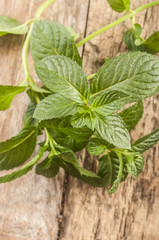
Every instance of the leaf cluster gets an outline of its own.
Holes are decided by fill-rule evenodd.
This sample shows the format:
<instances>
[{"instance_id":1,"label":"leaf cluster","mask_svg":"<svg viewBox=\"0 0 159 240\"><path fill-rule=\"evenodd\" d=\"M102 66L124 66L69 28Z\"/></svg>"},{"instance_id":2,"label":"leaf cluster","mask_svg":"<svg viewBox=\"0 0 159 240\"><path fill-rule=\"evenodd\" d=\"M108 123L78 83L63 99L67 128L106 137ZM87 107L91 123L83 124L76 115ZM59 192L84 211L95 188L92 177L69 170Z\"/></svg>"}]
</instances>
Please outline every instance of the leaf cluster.
<instances>
[{"instance_id":1,"label":"leaf cluster","mask_svg":"<svg viewBox=\"0 0 159 240\"><path fill-rule=\"evenodd\" d=\"M31 86L0 86L0 110L6 110L10 105L14 96L27 90L30 101L25 113L24 120L24 127L16 136L6 141L0 143L0 170L8 170L20 166L25 163L34 151L37 141L37 136L41 134L44 130L46 134L46 141L40 143L40 149L37 155L28 163L10 174L0 177L0 183L11 181L27 173L36 164L36 173L49 178L56 176L60 168L62 168L71 175L93 186L102 187L110 186L109 193L115 192L118 187L119 183L125 180L129 173L134 179L142 172L144 164L142 153L154 145L159 139L159 128L157 128L151 133L131 144L130 131L134 128L141 118L143 114L144 108L142 100L153 95L157 90L159 86L159 59L151 54L158 52L158 33L156 32L146 40L141 39L141 28L139 24L134 24L132 29L128 30L124 35L124 40L128 48L135 51L129 52L113 58L105 62L95 75L90 84L82 68L82 60L79 54L75 41L79 36L72 29L66 28L57 22L42 20L36 20L33 24L33 29L31 34L30 47L31 53L35 63L35 70L37 75L43 84L43 88L39 88L34 84ZM97 173L93 173L81 167L75 153L81 150L86 147L88 151L91 155L98 156L98 169ZM15 20L4 17L0 17L0 28L1 36L8 33L19 34L23 34L28 30L26 24L22 25ZM108 2L115 11L121 12L130 10L130 0L108 0ZM47 156L44 160L37 164L45 152L47 152Z\"/></svg>"}]
</instances>

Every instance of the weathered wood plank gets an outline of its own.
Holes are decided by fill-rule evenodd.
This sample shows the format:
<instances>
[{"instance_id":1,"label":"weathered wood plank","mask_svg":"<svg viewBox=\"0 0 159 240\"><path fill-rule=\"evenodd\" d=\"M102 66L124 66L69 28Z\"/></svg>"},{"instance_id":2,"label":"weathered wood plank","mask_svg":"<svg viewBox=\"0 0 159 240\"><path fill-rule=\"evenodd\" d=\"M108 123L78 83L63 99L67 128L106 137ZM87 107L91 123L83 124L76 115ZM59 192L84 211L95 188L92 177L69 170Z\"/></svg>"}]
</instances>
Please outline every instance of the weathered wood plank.
<instances>
[{"instance_id":1,"label":"weathered wood plank","mask_svg":"<svg viewBox=\"0 0 159 240\"><path fill-rule=\"evenodd\" d=\"M49 180L35 175L34 170L25 176L10 183L0 185L0 240L40 240L42 239L53 240L57 239L59 224L59 218L61 210L64 176L63 170L56 178ZM24 79L24 73L21 58L22 45L24 41L24 36L19 36L8 35L0 38L0 52L1 56L0 61L0 84L8 84L19 85ZM87 0L77 1L73 3L71 0L59 0L50 6L43 14L42 18L57 21L67 26L71 26L81 33L81 37L83 37L87 15L88 2ZM29 100L26 94L19 94L13 101L10 109L0 113L0 139L1 141L16 135L23 125L23 118L25 110ZM25 0L1 0L0 5L0 15L6 15L17 19L22 22L24 22L33 17L36 10L45 0L33 0L29 1ZM29 58L30 66L35 78L37 78L33 71L32 60L33 59Z\"/></svg>"},{"instance_id":2,"label":"weathered wood plank","mask_svg":"<svg viewBox=\"0 0 159 240\"><path fill-rule=\"evenodd\" d=\"M65 202L63 214L63 223L61 229L61 240L72 240L76 239L81 240L130 240L134 239L141 240L159 240L158 230L159 222L159 160L159 144L152 149L148 151L145 155L146 162L144 171L136 181L129 177L126 182L121 184L117 192L113 195L108 195L105 189L98 189L84 184L79 181L69 177L67 190L65 196ZM125 45L122 40L123 32L132 25L129 20L117 27L116 27L97 37L86 44L84 54L84 62L85 72L88 74L94 73L103 63L106 57L111 57L126 51ZM121 14L116 13L111 10L105 0L91 0L89 15L87 26L87 35L101 27L113 21L121 16ZM159 125L159 109L158 105L159 95L144 101L145 113L141 121L132 133L133 139L143 136ZM148 36L155 30L159 30L158 21L158 15L159 7L155 7L144 11L135 18L144 27L143 38ZM90 169L95 167L95 160L88 158L87 154L83 154L81 161ZM137 7L142 4L152 1L148 0L139 1L131 0L132 4L132 9Z\"/></svg>"},{"instance_id":3,"label":"weathered wood plank","mask_svg":"<svg viewBox=\"0 0 159 240\"><path fill-rule=\"evenodd\" d=\"M140 176L137 182L129 178L125 183L121 184L117 193L111 196L106 193L106 189L97 189L84 184L79 181L69 177L65 184L63 184L64 179L62 172L57 178L50 180L36 176L33 171L26 176L12 183L0 185L0 240L39 240L43 239L52 240L56 239L75 240L112 240L119 239L158 240L159 208L159 170L159 165L158 161L159 153L158 145L145 154L146 161L145 170ZM72 2L71 0L63 1L59 0L45 12L43 17L48 19L55 20L73 27L78 31L84 34L88 5L90 2L90 7L87 31L87 35L102 26L118 18L120 14L112 12L105 0L83 0ZM111 57L126 50L122 40L123 33L130 25L130 21L127 22L99 36L86 45L84 53L84 64L86 73L91 74L97 70L107 56ZM1 70L0 83L5 84L11 83L15 85L22 81L24 77L23 69L21 63L21 47L24 37L6 36L0 40L0 50L1 54L0 65ZM0 123L1 141L16 134L22 125L22 118L24 114L24 107L28 102L28 98L20 94L14 101L10 109L1 114ZM0 13L17 18L23 22L33 16L35 9L39 6L42 1L35 0L29 1L11 0L9 1L1 0L1 6ZM159 98L157 96L145 101L145 114L136 129L132 134L134 139L148 133L159 124L159 113L158 102ZM142 36L147 36L154 30L158 29L158 12L159 8L156 7L140 14L137 18L141 25L146 25ZM84 151L80 158L87 168L95 168L96 164L92 161ZM63 215L62 225L58 226L58 219L60 211ZM141 3L133 0L133 6L136 7ZM144 0L142 3L150 2L150 0ZM61 201L63 201L61 209ZM59 236L57 236L59 230Z\"/></svg>"}]
</instances>

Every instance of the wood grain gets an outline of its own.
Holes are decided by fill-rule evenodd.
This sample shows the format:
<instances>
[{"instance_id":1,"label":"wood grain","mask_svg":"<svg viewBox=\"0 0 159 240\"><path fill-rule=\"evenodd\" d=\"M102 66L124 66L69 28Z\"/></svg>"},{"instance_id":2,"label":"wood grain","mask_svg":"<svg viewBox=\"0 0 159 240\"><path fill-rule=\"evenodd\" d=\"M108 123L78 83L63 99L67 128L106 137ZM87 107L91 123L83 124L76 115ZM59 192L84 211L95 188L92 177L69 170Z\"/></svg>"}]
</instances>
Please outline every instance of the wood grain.
<instances>
[{"instance_id":1,"label":"wood grain","mask_svg":"<svg viewBox=\"0 0 159 240\"><path fill-rule=\"evenodd\" d=\"M36 176L33 169L31 172L19 179L18 179L11 183L0 185L0 240L40 240L44 239L51 240L57 239L58 234L62 200L64 185L64 173L62 170L56 178L49 180L47 178ZM1 56L0 61L0 84L6 84L19 85L24 79L24 74L21 57L22 45L24 41L24 36L19 36L7 35L0 39L0 52ZM81 33L82 38L84 35L88 5L88 1L83 0L74 4L69 0L61 1L59 0L45 11L42 17L43 18L60 22L66 26L70 26L77 29L75 30ZM26 94L20 94L15 97L13 101L10 109L0 113L0 139L1 141L16 135L23 125L23 118L25 110L29 100ZM25 0L0 0L0 15L4 15L15 18L22 22L24 22L33 17L37 8L45 1L41 0L33 0L29 1ZM29 55L30 68L33 75L37 79L33 70L33 61Z\"/></svg>"},{"instance_id":2,"label":"wood grain","mask_svg":"<svg viewBox=\"0 0 159 240\"><path fill-rule=\"evenodd\" d=\"M61 240L72 240L76 239L81 240L143 240L159 240L158 228L159 224L159 161L159 144L145 154L145 158L146 162L144 171L136 181L129 177L126 182L121 184L117 192L113 195L108 195L105 189L98 189L87 185L70 177L68 181L68 185L65 198L64 215L63 225L61 229ZM126 22L100 35L86 44L84 52L84 66L86 74L91 74L97 71L107 57L112 57L120 53L127 51L123 42L123 34L131 25L131 21L127 20ZM112 11L105 0L90 0L89 14L87 26L87 35L118 18L122 15ZM134 140L148 133L159 125L159 109L158 105L159 95L144 101L145 110L145 114L135 130L131 133ZM159 6L147 10L136 16L136 21L140 23L144 28L143 37L147 37L155 30L159 30L158 21L158 16ZM95 168L95 159L90 159L86 153L81 160L88 169ZM152 1L136 1L132 1L132 10L140 5Z\"/></svg>"},{"instance_id":3,"label":"wood grain","mask_svg":"<svg viewBox=\"0 0 159 240\"><path fill-rule=\"evenodd\" d=\"M114 240L158 240L159 212L159 144L145 153L145 158L146 162L144 171L136 181L129 177L125 182L121 184L117 192L113 195L108 195L106 189L102 188L100 189L88 186L80 181L66 175L61 171L57 177L49 180L35 175L34 170L25 176L11 183L0 185L0 240ZM44 12L42 18L54 20L74 28L78 32L80 32L82 37L113 21L122 15L112 11L105 0L81 0L77 1L67 0L58 0ZM120 53L127 51L123 42L123 34L131 25L131 21L127 21L95 38L85 45L80 51L83 56L85 74L90 74L96 72L103 63L105 58L114 56ZM23 36L14 36L8 35L0 39L0 68L1 72L0 79L0 84L9 84L18 85L24 78L24 74L21 59L21 54L22 44L24 40ZM20 94L14 99L10 109L0 114L0 139L4 140L16 134L23 125L22 120L29 99L24 94ZM40 0L1 0L0 5L0 14L16 18L21 21L24 22L33 17L36 8L44 1ZM133 140L143 136L159 125L159 95L144 101L145 111L143 118L132 133ZM158 16L159 6L144 11L136 16L136 21L140 23L144 28L143 37L147 37L155 30L159 30L158 21ZM87 152L84 150L79 157L79 159L87 169L96 169L96 160L88 156ZM133 9L145 3L151 2L151 0L142 0L138 1L132 0L132 9ZM33 69L31 57L29 55L30 63L30 69L37 80Z\"/></svg>"}]
</instances>

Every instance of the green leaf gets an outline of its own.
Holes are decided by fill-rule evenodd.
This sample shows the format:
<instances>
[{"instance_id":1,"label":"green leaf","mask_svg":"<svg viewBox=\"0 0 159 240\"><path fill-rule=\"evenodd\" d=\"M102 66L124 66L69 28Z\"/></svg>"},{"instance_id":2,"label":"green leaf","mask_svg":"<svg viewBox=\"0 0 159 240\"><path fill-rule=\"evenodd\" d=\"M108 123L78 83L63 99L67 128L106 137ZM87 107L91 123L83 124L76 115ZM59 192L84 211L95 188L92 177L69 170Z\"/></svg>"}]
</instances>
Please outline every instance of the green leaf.
<instances>
[{"instance_id":1,"label":"green leaf","mask_svg":"<svg viewBox=\"0 0 159 240\"><path fill-rule=\"evenodd\" d=\"M100 138L92 137L94 138L91 138L89 142L87 147L89 154L96 156L97 156L104 153L106 150L107 149L113 148L114 146L106 141Z\"/></svg>"},{"instance_id":2,"label":"green leaf","mask_svg":"<svg viewBox=\"0 0 159 240\"><path fill-rule=\"evenodd\" d=\"M91 136L92 132L91 130L86 127L80 128L81 129L77 128L73 128L68 126L69 127L63 128L65 127L59 127L58 129L62 132L69 136L78 142L83 141L89 140L87 139Z\"/></svg>"},{"instance_id":3,"label":"green leaf","mask_svg":"<svg viewBox=\"0 0 159 240\"><path fill-rule=\"evenodd\" d=\"M118 176L117 174L116 178L108 192L108 193L112 194L112 193L116 192L117 189L119 184L121 181L123 174L123 162L121 154L118 154L119 162L119 167Z\"/></svg>"},{"instance_id":4,"label":"green leaf","mask_svg":"<svg viewBox=\"0 0 159 240\"><path fill-rule=\"evenodd\" d=\"M125 157L126 156L122 156L123 162L123 170L121 178L121 182L126 180L126 179L128 175L127 163Z\"/></svg>"},{"instance_id":5,"label":"green leaf","mask_svg":"<svg viewBox=\"0 0 159 240\"><path fill-rule=\"evenodd\" d=\"M157 128L149 134L138 140L133 144L132 145L132 150L136 152L142 153L144 152L155 145L159 140L159 127Z\"/></svg>"},{"instance_id":6,"label":"green leaf","mask_svg":"<svg viewBox=\"0 0 159 240\"><path fill-rule=\"evenodd\" d=\"M80 33L77 33L74 31L75 30L70 27L68 25L66 28L70 34L73 39L73 41L75 41L80 37Z\"/></svg>"},{"instance_id":7,"label":"green leaf","mask_svg":"<svg viewBox=\"0 0 159 240\"><path fill-rule=\"evenodd\" d=\"M119 183L120 183L122 176L123 169L123 165L122 156L118 157L116 153L111 152L108 154L103 156L99 159L98 174L100 177L106 180L108 185L112 184L112 186L110 190L109 189L109 193L111 193L115 192L117 188Z\"/></svg>"},{"instance_id":8,"label":"green leaf","mask_svg":"<svg viewBox=\"0 0 159 240\"><path fill-rule=\"evenodd\" d=\"M61 138L60 141L58 137L58 141L63 145L61 146L64 146L69 149L70 149L74 152L78 152L85 148L87 146L88 142L88 140L86 140L78 141L74 139L69 136L65 136L67 137L64 139Z\"/></svg>"},{"instance_id":9,"label":"green leaf","mask_svg":"<svg viewBox=\"0 0 159 240\"><path fill-rule=\"evenodd\" d=\"M21 35L25 34L28 30L28 27L26 23L24 24L21 23L15 19L4 16L0 16L0 36L2 36L8 34L8 33L13 34Z\"/></svg>"},{"instance_id":10,"label":"green leaf","mask_svg":"<svg viewBox=\"0 0 159 240\"><path fill-rule=\"evenodd\" d=\"M116 112L123 107L128 103L132 102L135 100L129 97L131 96L129 96L121 92L113 91L111 92L109 92L96 98L95 99L91 105L94 111L104 116L106 116Z\"/></svg>"},{"instance_id":11,"label":"green leaf","mask_svg":"<svg viewBox=\"0 0 159 240\"><path fill-rule=\"evenodd\" d=\"M26 127L28 128L23 128L18 134L17 136L13 137L12 138L0 143L0 170L8 170L18 166L25 162L31 155L33 152L35 148L37 135L37 129L34 127Z\"/></svg>"},{"instance_id":12,"label":"green leaf","mask_svg":"<svg viewBox=\"0 0 159 240\"><path fill-rule=\"evenodd\" d=\"M76 156L73 153L69 152L67 153L63 153L57 156L54 156L54 160L58 162L60 166L61 167L72 176L77 178L93 186L99 187L103 187L107 186L107 181L99 176L79 166L78 163Z\"/></svg>"},{"instance_id":13,"label":"green leaf","mask_svg":"<svg viewBox=\"0 0 159 240\"><path fill-rule=\"evenodd\" d=\"M92 134L92 131L86 127L80 128L74 128L70 123L70 118L67 118L63 119L57 119L57 121L52 120L50 121L45 122L44 124L48 124L46 126L47 128L51 128L55 133L56 131L62 133L63 138L64 136L63 134L70 136L72 138L77 141L85 141L89 139Z\"/></svg>"},{"instance_id":14,"label":"green leaf","mask_svg":"<svg viewBox=\"0 0 159 240\"><path fill-rule=\"evenodd\" d=\"M132 177L136 179L138 176L143 170L144 164L144 160L143 156L140 156L142 155L136 153L136 154L133 158L130 156L131 157L127 157L127 166L128 172Z\"/></svg>"},{"instance_id":15,"label":"green leaf","mask_svg":"<svg viewBox=\"0 0 159 240\"><path fill-rule=\"evenodd\" d=\"M36 107L36 103L34 102L30 102L30 104L28 106L24 115L24 127L34 126L38 126L39 122L39 120L38 120L34 118L33 119L33 114L34 112Z\"/></svg>"},{"instance_id":16,"label":"green leaf","mask_svg":"<svg viewBox=\"0 0 159 240\"><path fill-rule=\"evenodd\" d=\"M153 94L157 87L159 83L159 62L158 58L149 54L141 52L130 52L116 57L111 59L102 66L95 76L91 84L91 89L92 95L89 97L94 99L97 95L101 95L111 91L117 91L122 92L137 99L142 99L148 97Z\"/></svg>"},{"instance_id":17,"label":"green leaf","mask_svg":"<svg viewBox=\"0 0 159 240\"><path fill-rule=\"evenodd\" d=\"M108 0L108 2L112 9L118 12L123 12L125 9L128 13L130 6L130 0Z\"/></svg>"},{"instance_id":18,"label":"green leaf","mask_svg":"<svg viewBox=\"0 0 159 240\"><path fill-rule=\"evenodd\" d=\"M61 95L57 94L52 94L41 101L37 106L34 113L34 118L41 120L44 120L48 119L65 117L66 116L75 114L77 111L76 104L77 103Z\"/></svg>"},{"instance_id":19,"label":"green leaf","mask_svg":"<svg viewBox=\"0 0 159 240\"><path fill-rule=\"evenodd\" d=\"M51 156L49 157L48 157L36 166L36 174L44 176L48 178L52 178L52 177L56 176L59 171L59 166L56 162L55 160L54 162Z\"/></svg>"},{"instance_id":20,"label":"green leaf","mask_svg":"<svg viewBox=\"0 0 159 240\"><path fill-rule=\"evenodd\" d=\"M159 52L159 32L157 31L155 31L149 38L145 40L143 44L145 48L146 52L153 54L155 54Z\"/></svg>"},{"instance_id":21,"label":"green leaf","mask_svg":"<svg viewBox=\"0 0 159 240\"><path fill-rule=\"evenodd\" d=\"M159 93L159 87L157 87L153 94L153 95L157 95L155 94Z\"/></svg>"},{"instance_id":22,"label":"green leaf","mask_svg":"<svg viewBox=\"0 0 159 240\"><path fill-rule=\"evenodd\" d=\"M96 130L101 137L108 142L120 148L129 149L130 149L130 136L128 131L121 117L117 115L116 114L107 116L108 117L104 117L97 114L97 116L96 127L95 125Z\"/></svg>"},{"instance_id":23,"label":"green leaf","mask_svg":"<svg viewBox=\"0 0 159 240\"><path fill-rule=\"evenodd\" d=\"M73 128L70 123L63 123L66 121L59 122L62 120L58 119L52 119L54 120L44 122L44 127L46 127L48 128L50 133L58 144L70 149L75 152L82 150L88 144L88 140L91 135L92 135L92 131L86 127L80 128Z\"/></svg>"},{"instance_id":24,"label":"green leaf","mask_svg":"<svg viewBox=\"0 0 159 240\"><path fill-rule=\"evenodd\" d=\"M126 125L128 130L130 131L134 128L141 118L143 114L144 110L144 107L142 101L140 101L130 107L126 109L119 113L119 116L122 118Z\"/></svg>"},{"instance_id":25,"label":"green leaf","mask_svg":"<svg viewBox=\"0 0 159 240\"><path fill-rule=\"evenodd\" d=\"M0 110L5 110L9 108L12 101L15 95L25 91L26 87L12 86L5 85L4 87L4 85L0 85Z\"/></svg>"},{"instance_id":26,"label":"green leaf","mask_svg":"<svg viewBox=\"0 0 159 240\"><path fill-rule=\"evenodd\" d=\"M106 179L108 183L108 185L113 184L111 183L115 180L111 179L113 178L113 170L116 170L117 167L117 173L118 171L118 161L116 162L112 162L113 158L109 158L111 157L107 155L105 155L100 158L99 159L98 172L98 176L99 176L104 179Z\"/></svg>"},{"instance_id":27,"label":"green leaf","mask_svg":"<svg viewBox=\"0 0 159 240\"><path fill-rule=\"evenodd\" d=\"M68 98L77 102L82 103L85 98L87 98L89 91L89 87L86 76L85 75L81 67L75 62L68 58L64 56L49 56L35 64L35 69L37 74L41 81L45 84L47 88L54 92L58 93Z\"/></svg>"},{"instance_id":28,"label":"green leaf","mask_svg":"<svg viewBox=\"0 0 159 240\"><path fill-rule=\"evenodd\" d=\"M66 28L60 24L52 21L51 21L38 20L34 22L33 30L31 36L31 53L35 61L38 61L48 56L53 55L63 55L75 61L80 65L82 65L82 61L78 52L78 50L72 38L72 37Z\"/></svg>"},{"instance_id":29,"label":"green leaf","mask_svg":"<svg viewBox=\"0 0 159 240\"><path fill-rule=\"evenodd\" d=\"M134 23L133 28L130 29L124 33L124 35L123 39L125 43L125 44L129 50L139 51L140 50L141 52L142 48L141 47L136 45L135 42L137 39L140 40L141 40L141 37L140 37L142 30L141 26L139 24L135 24Z\"/></svg>"},{"instance_id":30,"label":"green leaf","mask_svg":"<svg viewBox=\"0 0 159 240\"><path fill-rule=\"evenodd\" d=\"M88 111L81 113L76 113L72 118L72 119L71 123L73 127L77 128L81 128L85 126L87 126L89 129L94 130L96 123L96 117L94 113L95 112L90 111L92 112L86 112Z\"/></svg>"},{"instance_id":31,"label":"green leaf","mask_svg":"<svg viewBox=\"0 0 159 240\"><path fill-rule=\"evenodd\" d=\"M47 146L45 146L41 148L35 158L23 167L22 168L18 170L13 172L10 174L0 177L0 183L10 182L24 175L30 171L33 167L39 160L43 155L47 148Z\"/></svg>"},{"instance_id":32,"label":"green leaf","mask_svg":"<svg viewBox=\"0 0 159 240\"><path fill-rule=\"evenodd\" d=\"M57 144L56 143L55 148L57 152L58 153L71 151L75 152L79 152L80 151L87 146L88 142L88 141L84 140L86 141L77 141L72 138L71 137L64 134L60 136L60 135L59 133L57 137L57 132L56 135L56 140L55 137L54 137L54 141L55 140ZM40 146L44 146L45 142L45 141L39 144ZM53 137L54 135L54 134L51 134ZM51 152L51 147L50 150Z\"/></svg>"},{"instance_id":33,"label":"green leaf","mask_svg":"<svg viewBox=\"0 0 159 240\"><path fill-rule=\"evenodd\" d=\"M131 50L146 52L151 54L155 54L159 52L159 32L157 31L154 32L149 38L145 40L140 37L142 30L141 26L138 24L134 24L133 28L124 33L124 41L128 49Z\"/></svg>"},{"instance_id":34,"label":"green leaf","mask_svg":"<svg viewBox=\"0 0 159 240\"><path fill-rule=\"evenodd\" d=\"M59 162L60 163L58 160L59 159L67 163L71 163L79 172L79 167L77 158L75 154L76 153L74 153L71 151L67 152L64 152L58 155L54 155L53 158L54 162L57 158L57 163Z\"/></svg>"}]
</instances>

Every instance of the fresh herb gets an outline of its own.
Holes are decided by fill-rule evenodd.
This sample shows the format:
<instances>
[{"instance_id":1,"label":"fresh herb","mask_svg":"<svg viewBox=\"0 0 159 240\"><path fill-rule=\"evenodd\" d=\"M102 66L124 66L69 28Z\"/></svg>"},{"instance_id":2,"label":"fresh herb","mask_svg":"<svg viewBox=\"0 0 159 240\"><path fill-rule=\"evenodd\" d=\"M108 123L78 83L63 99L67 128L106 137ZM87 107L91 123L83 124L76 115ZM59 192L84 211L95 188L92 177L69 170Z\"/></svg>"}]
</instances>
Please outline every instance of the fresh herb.
<instances>
[{"instance_id":1,"label":"fresh herb","mask_svg":"<svg viewBox=\"0 0 159 240\"><path fill-rule=\"evenodd\" d=\"M33 20L31 20L27 23L21 24L23 23L21 23L15 19L10 18L5 16L0 16L0 36L2 36L8 34L8 33L13 34L23 35L24 34L28 31L28 27L27 24L28 24Z\"/></svg>"},{"instance_id":2,"label":"fresh herb","mask_svg":"<svg viewBox=\"0 0 159 240\"><path fill-rule=\"evenodd\" d=\"M0 16L0 36L7 34L24 34L28 31L22 52L22 60L26 77L20 86L0 86L0 110L5 110L9 107L15 95L23 92L27 89L27 94L31 99L24 116L24 127L16 136L0 144L0 170L8 170L17 167L26 162L34 151L37 141L37 136L44 131L47 139L40 146L40 150L36 157L24 166L10 174L0 177L0 183L9 182L27 173L42 157L47 150L48 156L36 166L36 173L49 178L56 176L60 167L71 175L93 186L102 187L111 186L108 193L112 193L117 190L119 183L125 180L129 173L134 179L142 172L144 165L143 153L159 141L159 128L156 128L153 132L131 144L130 132L136 125L142 117L144 109L142 100L155 94L159 91L159 59L151 54L159 53L159 33L155 32L146 40L141 38L142 27L135 22L135 15L145 9L159 4L158 0L140 7L135 10L130 10L130 0L107 0L111 7L118 12L126 11L126 15L88 36L76 44L75 41L80 37L74 30L52 21L40 20L41 13L55 0L46 0L37 11L34 19L22 24L15 20L4 16ZM94 37L128 19L132 19L132 28L124 34L124 40L129 50L135 50L107 60L97 73L86 76L82 68L82 60L77 48ZM75 153L87 147L89 153L98 157L98 173L93 173L81 167ZM27 56L29 46L35 63L35 71L44 85L41 89L36 85L29 71ZM33 21L31 28L27 26ZM93 79L90 84L88 79Z\"/></svg>"}]
</instances>

